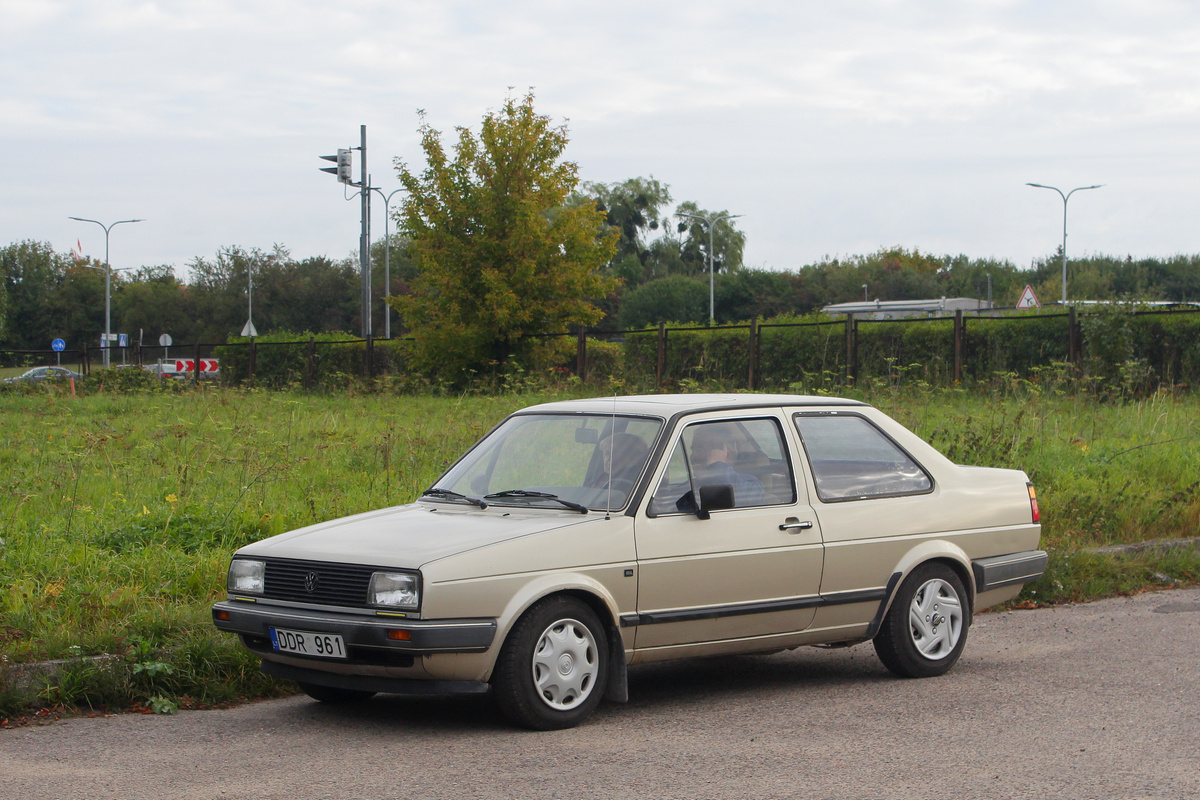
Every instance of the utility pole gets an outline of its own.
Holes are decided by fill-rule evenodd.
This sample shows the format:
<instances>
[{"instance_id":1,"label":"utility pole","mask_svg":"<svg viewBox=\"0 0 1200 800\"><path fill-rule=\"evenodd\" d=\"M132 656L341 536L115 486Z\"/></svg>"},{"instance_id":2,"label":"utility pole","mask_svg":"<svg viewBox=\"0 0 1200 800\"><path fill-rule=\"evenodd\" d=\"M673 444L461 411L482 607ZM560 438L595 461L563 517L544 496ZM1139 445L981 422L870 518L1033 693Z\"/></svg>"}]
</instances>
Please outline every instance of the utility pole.
<instances>
[{"instance_id":1,"label":"utility pole","mask_svg":"<svg viewBox=\"0 0 1200 800\"><path fill-rule=\"evenodd\" d=\"M360 176L361 214L360 261L362 272L362 339L370 338L372 331L372 301L371 297L372 279L370 257L370 188L367 174L366 143L366 125L360 125Z\"/></svg>"}]
</instances>

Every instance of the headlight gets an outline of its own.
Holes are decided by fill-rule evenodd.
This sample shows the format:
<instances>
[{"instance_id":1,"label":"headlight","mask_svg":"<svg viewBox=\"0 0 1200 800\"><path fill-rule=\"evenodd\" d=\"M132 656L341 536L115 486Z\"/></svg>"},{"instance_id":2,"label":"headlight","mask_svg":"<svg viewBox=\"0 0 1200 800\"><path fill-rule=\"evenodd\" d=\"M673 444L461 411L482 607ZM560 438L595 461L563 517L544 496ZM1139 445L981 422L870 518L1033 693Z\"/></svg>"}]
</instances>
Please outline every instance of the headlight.
<instances>
[{"instance_id":1,"label":"headlight","mask_svg":"<svg viewBox=\"0 0 1200 800\"><path fill-rule=\"evenodd\" d=\"M375 572L371 578L368 594L368 604L375 606L415 610L419 607L420 595L420 587L419 576L411 573L393 572Z\"/></svg>"},{"instance_id":2,"label":"headlight","mask_svg":"<svg viewBox=\"0 0 1200 800\"><path fill-rule=\"evenodd\" d=\"M265 563L261 561L242 559L234 559L230 565L227 581L227 588L230 593L263 594L265 581Z\"/></svg>"}]
</instances>

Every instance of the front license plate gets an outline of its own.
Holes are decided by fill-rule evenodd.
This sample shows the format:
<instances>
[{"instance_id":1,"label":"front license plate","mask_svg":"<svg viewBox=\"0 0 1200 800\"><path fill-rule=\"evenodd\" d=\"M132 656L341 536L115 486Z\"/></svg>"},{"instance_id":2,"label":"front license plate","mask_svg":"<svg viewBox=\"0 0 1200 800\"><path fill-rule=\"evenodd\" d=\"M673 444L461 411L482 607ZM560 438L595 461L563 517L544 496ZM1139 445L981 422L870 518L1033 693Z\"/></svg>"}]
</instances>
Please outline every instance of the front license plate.
<instances>
[{"instance_id":1,"label":"front license plate","mask_svg":"<svg viewBox=\"0 0 1200 800\"><path fill-rule=\"evenodd\" d=\"M273 649L280 652L328 658L348 658L341 635L270 628L270 632Z\"/></svg>"}]
</instances>

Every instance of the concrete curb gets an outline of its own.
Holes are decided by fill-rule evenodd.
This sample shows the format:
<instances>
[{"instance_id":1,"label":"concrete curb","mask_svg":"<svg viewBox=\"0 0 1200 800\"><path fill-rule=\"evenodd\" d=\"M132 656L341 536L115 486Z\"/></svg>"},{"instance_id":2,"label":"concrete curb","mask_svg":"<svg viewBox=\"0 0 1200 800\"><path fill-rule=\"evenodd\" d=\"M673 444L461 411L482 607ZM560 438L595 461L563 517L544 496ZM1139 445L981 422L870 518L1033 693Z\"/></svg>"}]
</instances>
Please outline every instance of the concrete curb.
<instances>
[{"instance_id":1,"label":"concrete curb","mask_svg":"<svg viewBox=\"0 0 1200 800\"><path fill-rule=\"evenodd\" d=\"M101 666L121 661L118 655L104 654L94 656L15 664L0 664L0 686L20 692L27 692L38 685L51 682L68 666L87 664Z\"/></svg>"},{"instance_id":2,"label":"concrete curb","mask_svg":"<svg viewBox=\"0 0 1200 800\"><path fill-rule=\"evenodd\" d=\"M1152 540L1136 543L1113 545L1086 549L1085 552L1111 555L1134 554L1145 552L1158 552L1163 553L1178 550L1192 550L1200 548L1200 537L1189 538Z\"/></svg>"}]
</instances>

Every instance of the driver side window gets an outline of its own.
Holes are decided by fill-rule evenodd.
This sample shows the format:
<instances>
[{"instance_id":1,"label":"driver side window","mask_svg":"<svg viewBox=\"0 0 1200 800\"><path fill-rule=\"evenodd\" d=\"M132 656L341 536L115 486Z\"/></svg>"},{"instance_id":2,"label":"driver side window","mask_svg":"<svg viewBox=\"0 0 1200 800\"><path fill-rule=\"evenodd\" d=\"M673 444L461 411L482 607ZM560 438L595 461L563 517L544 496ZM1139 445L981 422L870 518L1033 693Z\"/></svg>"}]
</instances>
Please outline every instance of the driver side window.
<instances>
[{"instance_id":1,"label":"driver side window","mask_svg":"<svg viewBox=\"0 0 1200 800\"><path fill-rule=\"evenodd\" d=\"M651 500L648 512L653 515L695 512L693 493L706 485L727 485L732 487L735 508L788 504L795 502L795 484L778 422L771 418L697 422L685 428L669 458L666 470Z\"/></svg>"}]
</instances>

